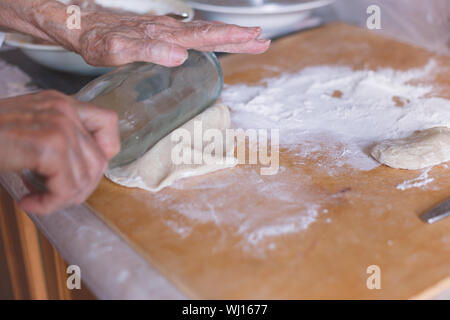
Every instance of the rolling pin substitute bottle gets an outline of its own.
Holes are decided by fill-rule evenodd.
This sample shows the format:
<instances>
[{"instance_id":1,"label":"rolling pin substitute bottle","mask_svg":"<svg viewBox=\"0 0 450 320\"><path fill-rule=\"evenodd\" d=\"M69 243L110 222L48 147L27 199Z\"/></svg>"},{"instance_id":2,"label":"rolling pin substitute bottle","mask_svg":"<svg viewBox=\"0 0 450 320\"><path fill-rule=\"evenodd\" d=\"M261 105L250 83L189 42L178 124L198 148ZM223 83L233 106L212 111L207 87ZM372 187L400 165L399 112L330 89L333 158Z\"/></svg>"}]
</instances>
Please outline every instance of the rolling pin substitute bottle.
<instances>
[{"instance_id":1,"label":"rolling pin substitute bottle","mask_svg":"<svg viewBox=\"0 0 450 320\"><path fill-rule=\"evenodd\" d=\"M110 168L122 166L136 160L165 136L209 107L219 98L223 85L223 75L219 62L213 53L207 53L195 51L189 51L189 57L184 64L178 67L171 68L149 63L139 62L126 65L118 68L94 80L84 87L75 97L81 101L91 102L101 107L117 112L119 119L121 146L121 152L109 162Z\"/></svg>"}]
</instances>

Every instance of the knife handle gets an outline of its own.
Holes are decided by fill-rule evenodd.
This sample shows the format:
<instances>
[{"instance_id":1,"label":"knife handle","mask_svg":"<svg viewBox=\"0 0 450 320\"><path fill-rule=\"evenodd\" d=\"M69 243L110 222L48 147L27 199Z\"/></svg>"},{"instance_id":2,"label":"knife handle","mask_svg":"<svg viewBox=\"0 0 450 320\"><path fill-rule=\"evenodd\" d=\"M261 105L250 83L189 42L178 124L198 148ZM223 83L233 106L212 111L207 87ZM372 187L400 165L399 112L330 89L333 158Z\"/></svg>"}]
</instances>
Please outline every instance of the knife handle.
<instances>
[{"instance_id":1,"label":"knife handle","mask_svg":"<svg viewBox=\"0 0 450 320\"><path fill-rule=\"evenodd\" d=\"M27 169L23 169L22 171L22 175L26 180L26 181L34 191L39 193L43 193L47 192L46 181L45 177L42 176L32 171Z\"/></svg>"},{"instance_id":2,"label":"knife handle","mask_svg":"<svg viewBox=\"0 0 450 320\"><path fill-rule=\"evenodd\" d=\"M449 216L450 216L450 199L447 199L447 200L441 203L427 212L422 215L421 218L424 222L431 224L439 221Z\"/></svg>"}]
</instances>

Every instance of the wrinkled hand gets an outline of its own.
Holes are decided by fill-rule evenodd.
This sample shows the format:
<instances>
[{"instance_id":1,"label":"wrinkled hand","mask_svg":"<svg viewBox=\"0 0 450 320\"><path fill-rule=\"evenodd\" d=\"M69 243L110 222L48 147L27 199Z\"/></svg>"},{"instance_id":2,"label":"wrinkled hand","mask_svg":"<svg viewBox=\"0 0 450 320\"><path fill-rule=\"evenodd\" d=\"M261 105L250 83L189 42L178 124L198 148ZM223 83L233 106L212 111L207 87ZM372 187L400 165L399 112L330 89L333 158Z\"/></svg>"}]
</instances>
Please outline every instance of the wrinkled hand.
<instances>
[{"instance_id":1,"label":"wrinkled hand","mask_svg":"<svg viewBox=\"0 0 450 320\"><path fill-rule=\"evenodd\" d=\"M87 103L83 103L55 91L44 91L34 94L0 100L0 143L1 147L0 171L18 171L24 169L29 169L45 177L47 193L31 193L24 197L18 204L26 211L39 214L47 214L67 206L78 204L84 201L95 188L103 174L109 160L118 153L120 147L117 116L114 112L102 109Z\"/></svg>"},{"instance_id":2,"label":"wrinkled hand","mask_svg":"<svg viewBox=\"0 0 450 320\"><path fill-rule=\"evenodd\" d=\"M191 22L182 22L166 16L132 16L101 12L87 14L83 16L81 33L78 42L77 50L90 65L115 66L137 61L144 61L169 66L176 66L182 64L188 57L187 49L195 49L201 51L215 51L235 53L262 53L267 50L270 44L270 40L260 40L261 28L248 28L225 24L218 22L195 21Z\"/></svg>"}]
</instances>

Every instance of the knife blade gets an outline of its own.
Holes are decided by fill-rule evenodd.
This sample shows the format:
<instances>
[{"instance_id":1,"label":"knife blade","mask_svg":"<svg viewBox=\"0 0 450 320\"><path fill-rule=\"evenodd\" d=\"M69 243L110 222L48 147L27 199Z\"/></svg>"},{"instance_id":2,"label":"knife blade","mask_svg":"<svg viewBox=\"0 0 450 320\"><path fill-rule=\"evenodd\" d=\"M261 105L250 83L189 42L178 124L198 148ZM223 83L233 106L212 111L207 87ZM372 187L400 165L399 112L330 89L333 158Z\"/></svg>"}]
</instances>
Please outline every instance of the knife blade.
<instances>
[{"instance_id":1,"label":"knife blade","mask_svg":"<svg viewBox=\"0 0 450 320\"><path fill-rule=\"evenodd\" d=\"M421 219L425 222L431 224L439 221L449 216L450 216L450 198L435 207L425 213L421 216Z\"/></svg>"}]
</instances>

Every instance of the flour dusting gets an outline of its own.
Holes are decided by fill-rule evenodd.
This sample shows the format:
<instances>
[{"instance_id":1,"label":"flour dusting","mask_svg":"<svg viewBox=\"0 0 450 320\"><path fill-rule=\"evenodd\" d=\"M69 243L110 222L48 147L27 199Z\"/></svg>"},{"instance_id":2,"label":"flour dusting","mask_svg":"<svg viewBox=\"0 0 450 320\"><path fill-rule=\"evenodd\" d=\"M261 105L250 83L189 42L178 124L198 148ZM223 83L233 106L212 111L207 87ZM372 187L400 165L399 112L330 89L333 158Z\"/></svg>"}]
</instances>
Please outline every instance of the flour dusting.
<instances>
[{"instance_id":1,"label":"flour dusting","mask_svg":"<svg viewBox=\"0 0 450 320\"><path fill-rule=\"evenodd\" d=\"M429 177L429 173L432 168L427 168L416 178L409 180L405 181L397 186L396 188L403 191L408 189L415 188L421 188L425 186L434 181L434 178Z\"/></svg>"},{"instance_id":2,"label":"flour dusting","mask_svg":"<svg viewBox=\"0 0 450 320\"><path fill-rule=\"evenodd\" d=\"M226 86L221 98L232 110L232 127L246 129L267 128L280 130L280 147L288 153L292 166L281 162L278 174L274 176L261 176L257 166L248 165L198 178L195 183L185 180L179 181L171 187L171 192L155 193L156 205L178 215L167 220L167 225L182 238L189 237L197 225L215 224L222 234L240 239L237 244L257 255L267 249L278 248L276 240L281 237L307 232L313 224L320 222L332 224L333 218L327 210L343 195L318 190L313 174L304 163L312 159L316 168L330 177L340 174L348 167L366 171L379 166L366 152L377 141L407 136L416 130L439 126L450 126L450 100L431 96L434 89L430 86L413 85L413 80L420 80L431 75L436 67L436 62L432 60L422 68L403 72L389 69L369 70L355 70L341 66L319 66L306 68L299 72L264 80L261 84L252 86L240 84ZM424 186L434 181L425 170L418 178L400 184L397 188L401 190ZM195 202L183 202L184 197L195 198Z\"/></svg>"},{"instance_id":3,"label":"flour dusting","mask_svg":"<svg viewBox=\"0 0 450 320\"><path fill-rule=\"evenodd\" d=\"M9 64L1 60L0 61L0 98L7 98L26 94L34 92L38 90L36 86L32 82L31 78L20 70L18 67Z\"/></svg>"},{"instance_id":4,"label":"flour dusting","mask_svg":"<svg viewBox=\"0 0 450 320\"><path fill-rule=\"evenodd\" d=\"M158 205L166 211L173 211L179 213L181 217L167 219L166 225L183 239L190 235L197 224L204 224L213 223L225 234L233 234L242 238L238 245L252 253L256 253L255 249L268 247L274 238L284 235L294 234L307 229L324 209L318 204L322 198L316 193L308 182L300 184L288 177L294 174L282 166L276 176L261 176L257 167L253 166L239 166L229 170L220 171L211 176L196 177L205 180L192 185L189 180L180 180L171 187L171 192L162 191L154 194L155 198L151 205ZM186 193L195 193L196 202L186 202L181 200ZM301 167L295 175L307 176ZM256 194L261 198L255 203L254 198ZM184 221L183 216L189 220Z\"/></svg>"},{"instance_id":5,"label":"flour dusting","mask_svg":"<svg viewBox=\"0 0 450 320\"><path fill-rule=\"evenodd\" d=\"M284 74L276 78L266 79L261 85L251 86L241 84L226 87L222 96L223 101L233 110L232 119L235 127L256 128L262 127L279 128L281 143L287 145L302 144L304 153L312 152L320 145L315 138L312 142L310 137L327 135L335 138L345 145L345 154L336 155L342 165L346 164L360 170L370 170L379 165L367 153L367 149L377 141L408 136L415 131L438 126L450 126L450 101L442 98L429 97L433 88L429 86L419 86L411 84L411 80L420 80L432 73L437 63L431 59L423 68L410 70L405 72L390 69L368 70L355 70L341 66L326 66L310 67L293 74ZM303 144L306 139L309 143Z\"/></svg>"}]
</instances>

